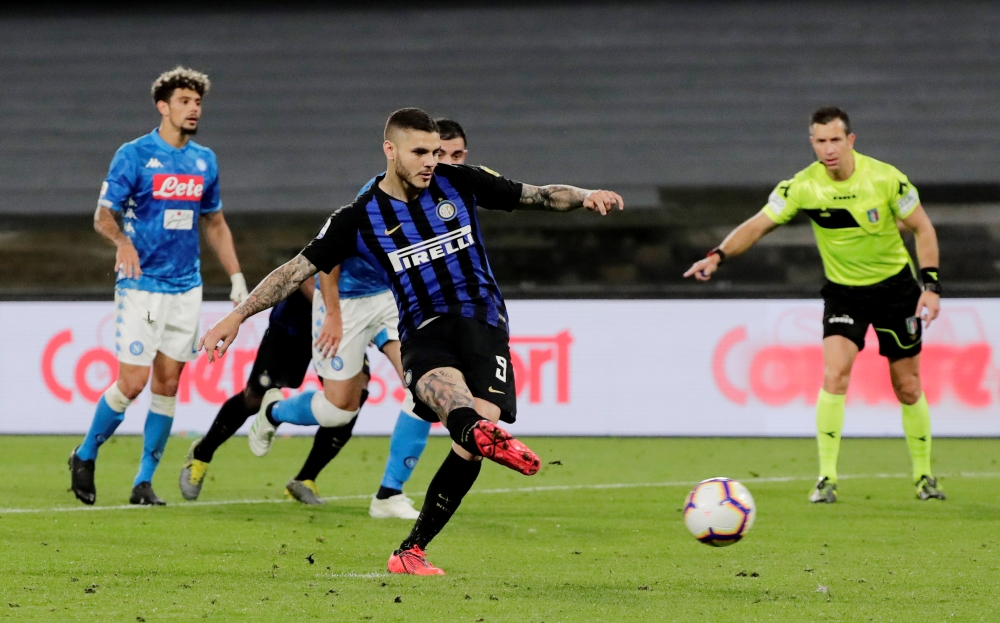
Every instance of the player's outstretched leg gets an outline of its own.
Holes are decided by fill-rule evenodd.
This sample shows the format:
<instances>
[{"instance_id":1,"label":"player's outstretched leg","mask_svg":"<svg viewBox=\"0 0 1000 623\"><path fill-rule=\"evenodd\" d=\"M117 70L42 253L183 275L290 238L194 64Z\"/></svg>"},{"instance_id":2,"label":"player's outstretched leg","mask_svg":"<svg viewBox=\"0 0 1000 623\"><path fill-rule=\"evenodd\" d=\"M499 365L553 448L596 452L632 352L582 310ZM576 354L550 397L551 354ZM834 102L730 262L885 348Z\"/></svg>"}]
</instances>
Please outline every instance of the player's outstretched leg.
<instances>
[{"instance_id":1,"label":"player's outstretched leg","mask_svg":"<svg viewBox=\"0 0 1000 623\"><path fill-rule=\"evenodd\" d=\"M369 512L372 518L391 518L416 519L419 515L412 502L402 491L404 485L409 479L420 457L426 446L431 424L413 414L412 398L408 398L397 419L390 442L390 449L382 482L378 492L371 502Z\"/></svg>"},{"instance_id":2,"label":"player's outstretched leg","mask_svg":"<svg viewBox=\"0 0 1000 623\"><path fill-rule=\"evenodd\" d=\"M357 420L356 415L349 423L338 427L322 427L317 430L312 448L305 462L297 475L289 481L286 487L286 495L305 504L321 504L325 503L319 496L318 488L315 482L319 474L329 462L333 460L350 439Z\"/></svg>"},{"instance_id":3,"label":"player's outstretched leg","mask_svg":"<svg viewBox=\"0 0 1000 623\"><path fill-rule=\"evenodd\" d=\"M446 424L452 439L460 446L475 455L479 455L526 475L534 475L540 468L540 459L533 451L493 422L481 416L472 407L460 407L449 411Z\"/></svg>"},{"instance_id":4,"label":"player's outstretched leg","mask_svg":"<svg viewBox=\"0 0 1000 623\"><path fill-rule=\"evenodd\" d=\"M912 460L914 481L916 485L916 495L921 500L937 499L944 500L945 496L931 470L931 431L929 407L925 396L922 392L917 402L911 405L902 404L903 426Z\"/></svg>"},{"instance_id":5,"label":"player's outstretched leg","mask_svg":"<svg viewBox=\"0 0 1000 623\"><path fill-rule=\"evenodd\" d=\"M236 433L249 417L255 413L257 409L251 409L247 402L249 389L232 396L223 404L206 435L192 443L179 476L179 484L182 495L186 500L195 500L199 497L209 465L214 457L214 452L226 441ZM252 393L248 398L255 398L255 404L259 404L260 396Z\"/></svg>"},{"instance_id":6,"label":"player's outstretched leg","mask_svg":"<svg viewBox=\"0 0 1000 623\"><path fill-rule=\"evenodd\" d=\"M124 419L124 412L132 401L121 392L116 381L111 385L99 399L90 428L82 443L72 451L69 460L71 475L71 488L78 499L88 505L93 504L96 500L96 488L94 484L94 475L98 450L111 436Z\"/></svg>"},{"instance_id":7,"label":"player's outstretched leg","mask_svg":"<svg viewBox=\"0 0 1000 623\"><path fill-rule=\"evenodd\" d=\"M816 410L817 441L820 467L820 477L809 498L812 503L833 503L837 501L837 467L844 417L845 395L831 394L824 389L820 389Z\"/></svg>"},{"instance_id":8,"label":"player's outstretched leg","mask_svg":"<svg viewBox=\"0 0 1000 623\"><path fill-rule=\"evenodd\" d=\"M165 505L165 502L154 493L151 484L152 478L159 463L168 440L173 421L176 402L176 397L153 394L144 427L142 456L139 469L135 478L130 503L145 505Z\"/></svg>"},{"instance_id":9,"label":"player's outstretched leg","mask_svg":"<svg viewBox=\"0 0 1000 623\"><path fill-rule=\"evenodd\" d=\"M258 456L264 456L268 451L278 425L283 422L299 425L316 425L333 428L346 425L357 415L360 409L346 410L339 408L328 400L323 392L310 391L301 393L286 400L281 400L282 396L279 390L270 390L265 394L260 412L251 427L248 439L252 451Z\"/></svg>"},{"instance_id":10,"label":"player's outstretched leg","mask_svg":"<svg viewBox=\"0 0 1000 623\"><path fill-rule=\"evenodd\" d=\"M479 475L482 464L480 460L465 460L452 449L429 485L421 513L410 533L397 550L393 552L388 562L388 570L392 573L423 575L443 575L445 572L427 562L424 550L431 541L447 523L459 506Z\"/></svg>"}]
</instances>

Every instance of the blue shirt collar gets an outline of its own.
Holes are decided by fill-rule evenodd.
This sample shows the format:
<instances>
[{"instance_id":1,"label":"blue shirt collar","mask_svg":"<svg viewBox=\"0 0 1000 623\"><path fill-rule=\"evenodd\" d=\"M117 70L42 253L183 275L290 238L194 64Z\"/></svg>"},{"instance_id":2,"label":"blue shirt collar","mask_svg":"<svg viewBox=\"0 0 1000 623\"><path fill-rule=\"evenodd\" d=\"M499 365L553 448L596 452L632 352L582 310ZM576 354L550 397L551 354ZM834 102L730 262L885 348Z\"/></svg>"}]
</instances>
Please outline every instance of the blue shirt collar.
<instances>
[{"instance_id":1,"label":"blue shirt collar","mask_svg":"<svg viewBox=\"0 0 1000 623\"><path fill-rule=\"evenodd\" d=\"M183 148L179 149L167 143L159 134L159 127L155 127L151 133L154 141L159 146L165 150L184 153L191 145L193 141L189 140Z\"/></svg>"}]
</instances>

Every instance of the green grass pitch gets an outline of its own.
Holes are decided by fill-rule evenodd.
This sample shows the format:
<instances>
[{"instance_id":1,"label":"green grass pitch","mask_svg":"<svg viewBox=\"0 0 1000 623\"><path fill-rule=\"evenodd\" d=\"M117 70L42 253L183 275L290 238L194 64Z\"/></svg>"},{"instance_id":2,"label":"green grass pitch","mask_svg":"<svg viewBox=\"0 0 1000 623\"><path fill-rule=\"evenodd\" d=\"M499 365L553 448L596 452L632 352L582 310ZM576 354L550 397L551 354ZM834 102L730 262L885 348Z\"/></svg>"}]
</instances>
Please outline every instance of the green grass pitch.
<instances>
[{"instance_id":1,"label":"green grass pitch","mask_svg":"<svg viewBox=\"0 0 1000 623\"><path fill-rule=\"evenodd\" d=\"M903 440L846 439L842 445L841 472L841 503L815 507L806 501L816 469L812 439L525 439L543 458L544 470L530 479L489 463L452 522L429 548L430 559L448 572L445 577L417 578L385 575L386 558L410 528L407 521L369 519L365 496L377 488L387 451L386 438L355 438L318 480L323 495L339 497L318 508L276 501L308 450L310 439L279 438L268 458L252 457L243 438L234 439L218 451L201 498L204 503L249 500L259 503L184 504L175 481L190 439L172 438L153 486L170 504L164 508L55 511L82 508L68 490L67 455L78 439L66 437L0 437L0 539L0 618L29 621L465 621L469 622L704 621L997 621L996 595L1000 585L1000 475L996 440L934 440L935 466L950 499L919 503L910 484L908 455ZM758 504L757 524L743 542L720 550L697 543L683 527L681 505L691 483L722 474L747 484ZM97 471L98 505L126 504L142 440L118 436L103 448ZM422 492L446 451L446 440L434 438L407 489Z\"/></svg>"}]
</instances>

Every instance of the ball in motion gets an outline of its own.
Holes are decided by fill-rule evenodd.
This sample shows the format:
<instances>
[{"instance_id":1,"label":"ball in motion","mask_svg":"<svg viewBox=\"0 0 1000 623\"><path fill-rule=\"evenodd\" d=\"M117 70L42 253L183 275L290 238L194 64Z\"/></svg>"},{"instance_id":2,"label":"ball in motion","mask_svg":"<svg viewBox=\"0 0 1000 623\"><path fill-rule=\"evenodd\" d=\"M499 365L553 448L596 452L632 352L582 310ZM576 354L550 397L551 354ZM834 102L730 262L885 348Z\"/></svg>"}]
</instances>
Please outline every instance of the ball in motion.
<instances>
[{"instance_id":1,"label":"ball in motion","mask_svg":"<svg viewBox=\"0 0 1000 623\"><path fill-rule=\"evenodd\" d=\"M728 546L742 539L754 523L756 512L754 500L747 488L737 481L722 477L718 477L702 481L687 496L684 508L684 518L686 526L693 536L703 543L717 547Z\"/></svg>"}]
</instances>

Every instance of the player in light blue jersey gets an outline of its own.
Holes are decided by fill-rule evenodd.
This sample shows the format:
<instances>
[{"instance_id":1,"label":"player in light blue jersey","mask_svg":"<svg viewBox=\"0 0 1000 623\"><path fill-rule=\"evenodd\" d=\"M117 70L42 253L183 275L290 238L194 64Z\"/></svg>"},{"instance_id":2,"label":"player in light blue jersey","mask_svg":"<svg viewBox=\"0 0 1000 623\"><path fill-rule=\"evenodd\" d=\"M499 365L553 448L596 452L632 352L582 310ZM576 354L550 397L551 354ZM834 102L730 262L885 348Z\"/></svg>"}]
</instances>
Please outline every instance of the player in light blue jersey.
<instances>
[{"instance_id":1,"label":"player in light blue jersey","mask_svg":"<svg viewBox=\"0 0 1000 623\"><path fill-rule=\"evenodd\" d=\"M92 425L84 440L70 455L71 487L77 498L86 504L95 503L94 471L98 450L123 420L125 410L146 386L152 368L152 400L145 424L142 457L130 499L131 504L164 505L150 484L166 444L173 420L179 376L186 362L196 359L202 289L198 227L204 227L205 237L232 280L231 299L237 304L248 296L234 247L231 233L222 214L217 161L214 152L190 140L197 130L202 110L202 98L211 85L206 74L180 67L158 76L152 87L153 100L161 116L159 128L118 148L102 187L95 216L95 230L116 245L115 345L119 366L118 378L99 399Z\"/></svg>"}]
</instances>

